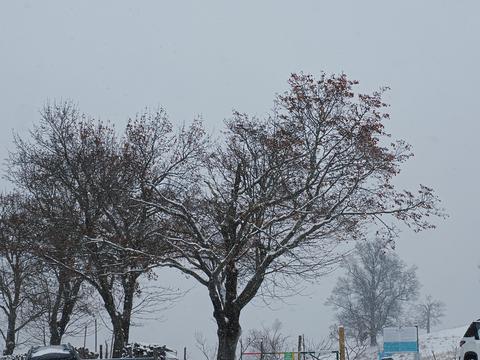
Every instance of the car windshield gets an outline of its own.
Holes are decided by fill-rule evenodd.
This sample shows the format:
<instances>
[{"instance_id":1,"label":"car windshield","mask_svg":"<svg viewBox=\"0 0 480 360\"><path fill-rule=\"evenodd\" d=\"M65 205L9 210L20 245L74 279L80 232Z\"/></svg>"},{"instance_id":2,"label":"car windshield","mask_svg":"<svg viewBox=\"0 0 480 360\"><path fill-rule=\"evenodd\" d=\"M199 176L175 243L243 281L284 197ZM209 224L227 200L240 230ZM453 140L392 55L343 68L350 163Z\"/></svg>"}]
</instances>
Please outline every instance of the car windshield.
<instances>
[{"instance_id":1,"label":"car windshield","mask_svg":"<svg viewBox=\"0 0 480 360\"><path fill-rule=\"evenodd\" d=\"M71 355L69 354L67 355L63 354L49 353L51 354L47 354L40 356L35 356L30 359L34 360L72 360L76 359Z\"/></svg>"},{"instance_id":2,"label":"car windshield","mask_svg":"<svg viewBox=\"0 0 480 360\"><path fill-rule=\"evenodd\" d=\"M479 334L480 326L480 322L473 322L469 327L466 332L464 336L464 337L468 338L473 337L477 340L479 340L480 338Z\"/></svg>"},{"instance_id":3,"label":"car windshield","mask_svg":"<svg viewBox=\"0 0 480 360\"><path fill-rule=\"evenodd\" d=\"M46 347L44 348L40 348L35 351L31 354L31 360L71 360L76 359L69 350L62 347Z\"/></svg>"}]
</instances>

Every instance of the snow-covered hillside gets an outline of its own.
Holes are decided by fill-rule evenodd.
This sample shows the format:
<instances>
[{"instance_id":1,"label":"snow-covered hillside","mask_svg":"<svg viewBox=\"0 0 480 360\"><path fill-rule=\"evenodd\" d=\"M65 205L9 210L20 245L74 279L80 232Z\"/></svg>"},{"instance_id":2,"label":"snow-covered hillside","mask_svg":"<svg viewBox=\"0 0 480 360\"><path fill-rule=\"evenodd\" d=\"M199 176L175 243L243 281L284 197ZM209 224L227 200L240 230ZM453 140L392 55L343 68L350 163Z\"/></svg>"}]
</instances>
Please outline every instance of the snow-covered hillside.
<instances>
[{"instance_id":1,"label":"snow-covered hillside","mask_svg":"<svg viewBox=\"0 0 480 360\"><path fill-rule=\"evenodd\" d=\"M463 326L450 329L442 330L428 334L424 334L419 336L421 358L424 360L434 359L433 354L435 354L436 360L451 360L455 359L455 356L458 349L460 340L463 336L469 324Z\"/></svg>"},{"instance_id":2,"label":"snow-covered hillside","mask_svg":"<svg viewBox=\"0 0 480 360\"><path fill-rule=\"evenodd\" d=\"M464 326L436 331L429 334L424 334L420 333L419 337L420 349L420 356L421 360L455 360L460 341L469 325L464 325ZM378 349L375 347L366 349L361 356L356 356L351 353L350 360L353 358L356 360L378 360ZM391 357L395 360L416 360L414 354L406 354L396 354Z\"/></svg>"},{"instance_id":3,"label":"snow-covered hillside","mask_svg":"<svg viewBox=\"0 0 480 360\"><path fill-rule=\"evenodd\" d=\"M436 331L429 334L419 334L420 354L421 360L455 360L460 341L469 325L464 325L464 326ZM416 358L411 354L395 354L393 357L394 360L413 360ZM369 359L372 360L377 359L373 352L369 352Z\"/></svg>"}]
</instances>

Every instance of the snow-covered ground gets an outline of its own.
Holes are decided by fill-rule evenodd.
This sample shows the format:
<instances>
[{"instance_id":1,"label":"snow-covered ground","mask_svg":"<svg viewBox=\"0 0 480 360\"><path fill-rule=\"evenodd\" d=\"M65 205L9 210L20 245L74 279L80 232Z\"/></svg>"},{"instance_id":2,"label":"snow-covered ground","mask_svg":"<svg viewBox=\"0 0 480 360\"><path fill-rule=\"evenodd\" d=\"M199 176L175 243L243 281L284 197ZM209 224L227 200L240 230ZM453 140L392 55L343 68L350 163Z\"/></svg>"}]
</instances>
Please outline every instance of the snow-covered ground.
<instances>
[{"instance_id":1,"label":"snow-covered ground","mask_svg":"<svg viewBox=\"0 0 480 360\"><path fill-rule=\"evenodd\" d=\"M432 332L429 334L419 334L420 352L420 356L421 360L455 360L460 341L469 325L467 323L466 325L450 329L446 329ZM370 348L360 357L356 358L356 360L378 360L378 348ZM415 360L414 356L409 354L400 355L399 353L393 356L393 360ZM17 355L15 356L0 356L0 360L19 360L22 355ZM152 348L152 345L138 343L138 345L143 348ZM332 354L327 354L324 359L332 359ZM173 357L169 357L169 359L175 359L174 355Z\"/></svg>"},{"instance_id":2,"label":"snow-covered ground","mask_svg":"<svg viewBox=\"0 0 480 360\"><path fill-rule=\"evenodd\" d=\"M469 324L451 329L442 330L428 334L420 335L420 351L422 359L433 359L433 353L435 355L436 360L451 360L455 358L455 355L458 349L460 340L463 336L468 327Z\"/></svg>"},{"instance_id":3,"label":"snow-covered ground","mask_svg":"<svg viewBox=\"0 0 480 360\"><path fill-rule=\"evenodd\" d=\"M434 331L429 334L424 333L419 335L420 355L421 360L455 360L460 341L469 325L466 325L449 329ZM415 356L408 354L401 355L397 354L393 356L393 360L413 360ZM378 358L374 352L375 351L370 351L368 358L369 360L373 360Z\"/></svg>"},{"instance_id":4,"label":"snow-covered ground","mask_svg":"<svg viewBox=\"0 0 480 360\"><path fill-rule=\"evenodd\" d=\"M420 360L453 360L457 359L457 351L459 347L459 343L469 325L465 325L459 327L430 332L430 334L422 333L419 334L420 353ZM356 360L378 360L378 349L376 348L369 348L364 352L362 356L357 357L353 356ZM416 360L414 354L396 354L392 356L393 360ZM379 339L381 345L382 340Z\"/></svg>"}]
</instances>

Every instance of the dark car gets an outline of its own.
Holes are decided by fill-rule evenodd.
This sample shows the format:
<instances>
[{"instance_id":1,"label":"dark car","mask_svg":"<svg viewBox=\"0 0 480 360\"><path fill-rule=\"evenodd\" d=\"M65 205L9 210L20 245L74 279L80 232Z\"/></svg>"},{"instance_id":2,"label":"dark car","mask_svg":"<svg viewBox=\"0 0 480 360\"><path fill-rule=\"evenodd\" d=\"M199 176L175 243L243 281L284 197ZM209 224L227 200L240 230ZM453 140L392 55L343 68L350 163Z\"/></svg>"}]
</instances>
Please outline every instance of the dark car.
<instances>
[{"instance_id":1,"label":"dark car","mask_svg":"<svg viewBox=\"0 0 480 360\"><path fill-rule=\"evenodd\" d=\"M68 344L64 344L62 345L40 346L36 346L31 348L27 355L26 360L81 360L77 352L72 345Z\"/></svg>"}]
</instances>

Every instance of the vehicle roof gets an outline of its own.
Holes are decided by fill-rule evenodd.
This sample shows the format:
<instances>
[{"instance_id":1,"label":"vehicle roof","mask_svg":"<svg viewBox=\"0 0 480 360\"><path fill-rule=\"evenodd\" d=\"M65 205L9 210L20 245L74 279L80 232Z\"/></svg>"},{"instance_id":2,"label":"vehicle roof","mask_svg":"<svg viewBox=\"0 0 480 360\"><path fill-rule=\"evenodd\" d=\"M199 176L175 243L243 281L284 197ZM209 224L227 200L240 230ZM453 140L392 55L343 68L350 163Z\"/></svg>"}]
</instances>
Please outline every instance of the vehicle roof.
<instances>
[{"instance_id":1,"label":"vehicle roof","mask_svg":"<svg viewBox=\"0 0 480 360\"><path fill-rule=\"evenodd\" d=\"M41 346L32 348L31 353L31 358L64 358L67 356L71 356L72 354L70 347L67 345L52 345L50 346Z\"/></svg>"}]
</instances>

